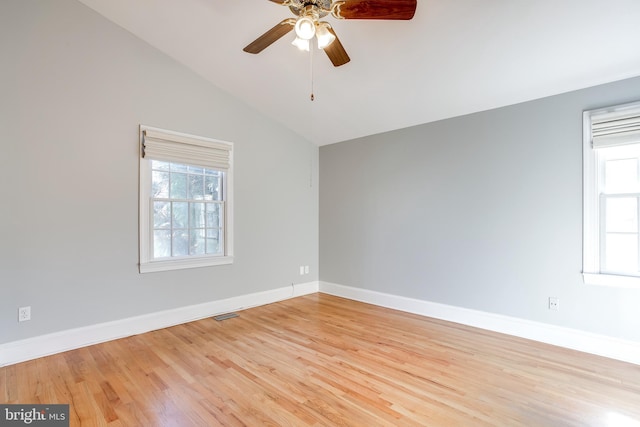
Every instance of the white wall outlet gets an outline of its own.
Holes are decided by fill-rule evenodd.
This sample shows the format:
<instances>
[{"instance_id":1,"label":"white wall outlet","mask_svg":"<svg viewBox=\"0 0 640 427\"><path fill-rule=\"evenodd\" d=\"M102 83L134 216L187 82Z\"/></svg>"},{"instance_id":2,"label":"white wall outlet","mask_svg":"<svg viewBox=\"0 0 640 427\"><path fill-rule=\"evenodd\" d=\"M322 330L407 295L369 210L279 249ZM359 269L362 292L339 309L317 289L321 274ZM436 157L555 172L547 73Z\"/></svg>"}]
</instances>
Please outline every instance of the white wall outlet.
<instances>
[{"instance_id":1,"label":"white wall outlet","mask_svg":"<svg viewBox=\"0 0 640 427\"><path fill-rule=\"evenodd\" d=\"M305 272L304 266L300 266L299 269L299 273L300 275L304 275L304 270Z\"/></svg>"},{"instance_id":2,"label":"white wall outlet","mask_svg":"<svg viewBox=\"0 0 640 427\"><path fill-rule=\"evenodd\" d=\"M559 298L555 297L549 297L548 304L548 306L549 310L558 311L559 311L559 307L560 301L559 303Z\"/></svg>"},{"instance_id":3,"label":"white wall outlet","mask_svg":"<svg viewBox=\"0 0 640 427\"><path fill-rule=\"evenodd\" d=\"M304 268L304 272L305 274L309 274L309 266L305 266Z\"/></svg>"},{"instance_id":4,"label":"white wall outlet","mask_svg":"<svg viewBox=\"0 0 640 427\"><path fill-rule=\"evenodd\" d=\"M32 307L29 306L25 307L20 307L18 310L18 321L20 322L27 321L31 319L31 308Z\"/></svg>"}]
</instances>

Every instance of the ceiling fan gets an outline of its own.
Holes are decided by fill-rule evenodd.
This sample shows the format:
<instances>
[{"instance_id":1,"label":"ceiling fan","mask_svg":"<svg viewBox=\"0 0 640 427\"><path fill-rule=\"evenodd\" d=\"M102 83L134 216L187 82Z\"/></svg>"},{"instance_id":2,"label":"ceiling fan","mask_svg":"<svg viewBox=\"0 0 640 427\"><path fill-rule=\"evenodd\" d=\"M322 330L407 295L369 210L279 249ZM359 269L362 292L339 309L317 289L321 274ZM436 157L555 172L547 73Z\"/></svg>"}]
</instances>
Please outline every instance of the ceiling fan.
<instances>
[{"instance_id":1,"label":"ceiling fan","mask_svg":"<svg viewBox=\"0 0 640 427\"><path fill-rule=\"evenodd\" d=\"M351 60L329 22L319 20L330 14L335 18L340 19L404 20L409 20L413 18L418 0L274 0L269 0L283 6L287 6L297 18L286 18L244 48L245 52L257 54L292 30L295 30L296 38L292 44L303 50L309 50L311 40L316 36L318 48L323 49L335 67L346 64Z\"/></svg>"}]
</instances>

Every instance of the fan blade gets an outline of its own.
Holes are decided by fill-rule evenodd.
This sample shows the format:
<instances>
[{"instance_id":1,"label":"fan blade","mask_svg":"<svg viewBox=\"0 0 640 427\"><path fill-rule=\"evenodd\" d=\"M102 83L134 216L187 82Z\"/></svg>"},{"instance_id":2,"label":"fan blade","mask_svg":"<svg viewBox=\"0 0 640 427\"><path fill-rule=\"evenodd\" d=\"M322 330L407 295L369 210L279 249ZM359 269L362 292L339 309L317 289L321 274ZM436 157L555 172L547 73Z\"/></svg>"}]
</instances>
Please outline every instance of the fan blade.
<instances>
[{"instance_id":1,"label":"fan blade","mask_svg":"<svg viewBox=\"0 0 640 427\"><path fill-rule=\"evenodd\" d=\"M329 26L328 31L336 37L334 41L328 46L323 49L335 67L343 65L350 61L348 54L339 40L334 30Z\"/></svg>"},{"instance_id":2,"label":"fan blade","mask_svg":"<svg viewBox=\"0 0 640 427\"><path fill-rule=\"evenodd\" d=\"M417 4L417 0L346 0L336 2L333 8L333 16L340 19L369 19L392 20L410 20L414 16Z\"/></svg>"},{"instance_id":3,"label":"fan blade","mask_svg":"<svg viewBox=\"0 0 640 427\"><path fill-rule=\"evenodd\" d=\"M282 21L266 32L244 48L243 50L248 53L257 54L286 34L292 30L295 24L295 19L289 18Z\"/></svg>"}]
</instances>

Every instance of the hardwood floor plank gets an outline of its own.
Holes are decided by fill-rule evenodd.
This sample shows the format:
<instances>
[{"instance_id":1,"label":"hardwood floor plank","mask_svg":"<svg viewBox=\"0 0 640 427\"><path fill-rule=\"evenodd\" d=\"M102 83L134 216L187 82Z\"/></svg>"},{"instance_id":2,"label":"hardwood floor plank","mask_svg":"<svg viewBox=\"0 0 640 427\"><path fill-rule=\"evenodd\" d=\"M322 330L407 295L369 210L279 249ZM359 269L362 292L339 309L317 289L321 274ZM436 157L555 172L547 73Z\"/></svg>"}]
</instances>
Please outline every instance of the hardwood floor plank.
<instances>
[{"instance_id":1,"label":"hardwood floor plank","mask_svg":"<svg viewBox=\"0 0 640 427\"><path fill-rule=\"evenodd\" d=\"M220 322L207 319L0 368L0 403L69 403L71 426L357 426L569 426L640 427L640 366L486 331L321 294L314 294L240 312L240 316Z\"/></svg>"}]
</instances>

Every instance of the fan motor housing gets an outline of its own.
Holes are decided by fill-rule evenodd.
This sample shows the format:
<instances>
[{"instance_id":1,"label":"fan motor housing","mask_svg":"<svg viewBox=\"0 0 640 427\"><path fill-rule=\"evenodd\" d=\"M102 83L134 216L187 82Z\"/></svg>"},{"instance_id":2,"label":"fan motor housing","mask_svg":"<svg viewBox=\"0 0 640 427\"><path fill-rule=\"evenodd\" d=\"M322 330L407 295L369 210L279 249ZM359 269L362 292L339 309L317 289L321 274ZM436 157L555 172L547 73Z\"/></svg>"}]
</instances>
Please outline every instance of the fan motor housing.
<instances>
[{"instance_id":1,"label":"fan motor housing","mask_svg":"<svg viewBox=\"0 0 640 427\"><path fill-rule=\"evenodd\" d=\"M326 16L330 12L332 0L292 0L289 6L290 9L294 15L299 16L303 15L305 11L309 6L317 13L319 18Z\"/></svg>"}]
</instances>

